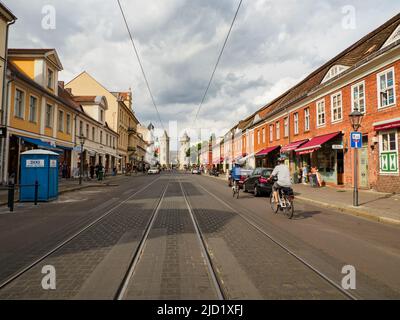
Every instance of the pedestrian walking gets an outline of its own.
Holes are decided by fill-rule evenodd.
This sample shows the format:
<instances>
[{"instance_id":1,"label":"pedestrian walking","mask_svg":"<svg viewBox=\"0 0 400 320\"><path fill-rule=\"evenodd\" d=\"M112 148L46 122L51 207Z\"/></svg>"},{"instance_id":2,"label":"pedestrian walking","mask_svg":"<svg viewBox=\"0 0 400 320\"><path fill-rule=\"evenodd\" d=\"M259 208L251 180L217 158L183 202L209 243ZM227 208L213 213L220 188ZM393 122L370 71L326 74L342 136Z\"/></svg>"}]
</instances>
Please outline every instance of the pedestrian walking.
<instances>
[{"instance_id":1,"label":"pedestrian walking","mask_svg":"<svg viewBox=\"0 0 400 320\"><path fill-rule=\"evenodd\" d=\"M90 165L90 178L93 179L94 179L95 171L95 167L92 162Z\"/></svg>"},{"instance_id":2,"label":"pedestrian walking","mask_svg":"<svg viewBox=\"0 0 400 320\"><path fill-rule=\"evenodd\" d=\"M302 170L302 180L303 184L307 184L308 176L309 175L308 166L305 164L304 163Z\"/></svg>"}]
</instances>

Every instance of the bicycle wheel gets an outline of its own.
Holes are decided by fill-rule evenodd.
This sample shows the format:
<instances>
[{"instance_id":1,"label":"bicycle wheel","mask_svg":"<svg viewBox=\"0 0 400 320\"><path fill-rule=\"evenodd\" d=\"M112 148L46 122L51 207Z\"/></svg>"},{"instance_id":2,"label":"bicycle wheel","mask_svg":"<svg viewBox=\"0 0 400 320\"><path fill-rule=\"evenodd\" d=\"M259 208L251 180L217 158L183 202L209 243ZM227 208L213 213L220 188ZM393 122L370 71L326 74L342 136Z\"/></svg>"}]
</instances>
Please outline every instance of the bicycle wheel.
<instances>
[{"instance_id":1,"label":"bicycle wheel","mask_svg":"<svg viewBox=\"0 0 400 320\"><path fill-rule=\"evenodd\" d=\"M277 211L278 213L279 207L278 203L275 202L275 200L273 192L271 192L270 198L270 202L271 208L274 214L275 213L276 215Z\"/></svg>"},{"instance_id":2,"label":"bicycle wheel","mask_svg":"<svg viewBox=\"0 0 400 320\"><path fill-rule=\"evenodd\" d=\"M294 208L293 201L287 198L289 197L285 196L285 200L286 204L285 213L288 218L288 219L292 219L294 214Z\"/></svg>"}]
</instances>

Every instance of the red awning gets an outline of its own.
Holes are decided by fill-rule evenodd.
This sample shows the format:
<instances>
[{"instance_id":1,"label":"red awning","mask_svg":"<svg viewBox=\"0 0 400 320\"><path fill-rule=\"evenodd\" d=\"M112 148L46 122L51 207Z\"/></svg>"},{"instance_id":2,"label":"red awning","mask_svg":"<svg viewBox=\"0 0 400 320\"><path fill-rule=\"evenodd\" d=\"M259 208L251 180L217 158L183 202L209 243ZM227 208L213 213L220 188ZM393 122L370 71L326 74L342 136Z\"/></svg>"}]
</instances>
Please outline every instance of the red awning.
<instances>
[{"instance_id":1,"label":"red awning","mask_svg":"<svg viewBox=\"0 0 400 320\"><path fill-rule=\"evenodd\" d=\"M396 120L396 121L391 122L379 125L374 126L374 130L377 131L387 130L391 129L398 128L400 127L400 120Z\"/></svg>"},{"instance_id":2,"label":"red awning","mask_svg":"<svg viewBox=\"0 0 400 320\"><path fill-rule=\"evenodd\" d=\"M281 153L285 153L296 150L297 149L302 145L310 140L306 139L304 140L291 143L290 144L283 147L282 146Z\"/></svg>"},{"instance_id":3,"label":"red awning","mask_svg":"<svg viewBox=\"0 0 400 320\"><path fill-rule=\"evenodd\" d=\"M270 147L263 150L257 153L256 156L257 157L268 155L270 152L274 151L279 148L281 147L279 146L273 146L275 147Z\"/></svg>"},{"instance_id":4,"label":"red awning","mask_svg":"<svg viewBox=\"0 0 400 320\"><path fill-rule=\"evenodd\" d=\"M311 153L321 148L323 144L329 141L338 136L342 132L335 132L337 133L333 133L315 137L313 138L308 142L303 145L299 148L295 150L297 154L304 154Z\"/></svg>"}]
</instances>

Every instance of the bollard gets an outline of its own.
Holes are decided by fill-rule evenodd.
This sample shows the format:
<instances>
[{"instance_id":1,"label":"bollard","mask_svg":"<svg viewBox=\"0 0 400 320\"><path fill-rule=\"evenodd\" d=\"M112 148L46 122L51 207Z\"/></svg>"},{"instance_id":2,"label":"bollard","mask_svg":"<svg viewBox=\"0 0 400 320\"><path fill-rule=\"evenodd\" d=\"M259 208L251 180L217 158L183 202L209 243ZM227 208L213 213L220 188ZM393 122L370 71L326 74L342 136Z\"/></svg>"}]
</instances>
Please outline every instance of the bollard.
<instances>
[{"instance_id":1,"label":"bollard","mask_svg":"<svg viewBox=\"0 0 400 320\"><path fill-rule=\"evenodd\" d=\"M15 184L12 184L10 181L8 188L8 206L10 210L10 212L13 212L14 210L14 204L15 188Z\"/></svg>"},{"instance_id":2,"label":"bollard","mask_svg":"<svg viewBox=\"0 0 400 320\"><path fill-rule=\"evenodd\" d=\"M34 198L34 205L37 205L38 203L38 188L39 186L38 181L35 181L35 185Z\"/></svg>"}]
</instances>

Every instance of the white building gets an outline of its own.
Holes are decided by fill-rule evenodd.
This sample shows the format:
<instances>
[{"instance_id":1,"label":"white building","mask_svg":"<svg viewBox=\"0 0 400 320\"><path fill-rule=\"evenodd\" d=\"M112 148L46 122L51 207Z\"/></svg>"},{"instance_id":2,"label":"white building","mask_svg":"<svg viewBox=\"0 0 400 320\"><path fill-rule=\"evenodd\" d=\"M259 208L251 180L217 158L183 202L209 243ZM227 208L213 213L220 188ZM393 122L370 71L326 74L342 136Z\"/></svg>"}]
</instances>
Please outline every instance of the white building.
<instances>
[{"instance_id":1,"label":"white building","mask_svg":"<svg viewBox=\"0 0 400 320\"><path fill-rule=\"evenodd\" d=\"M190 139L186 132L183 135L180 140L179 153L179 158L178 156L179 164L179 169L183 170L185 167L185 165L188 166L190 165L190 159L191 158L187 157L187 150L190 149Z\"/></svg>"},{"instance_id":2,"label":"white building","mask_svg":"<svg viewBox=\"0 0 400 320\"><path fill-rule=\"evenodd\" d=\"M169 167L170 165L170 139L166 131L165 130L163 136L159 139L160 143L160 155L159 159L161 166L165 166Z\"/></svg>"},{"instance_id":3,"label":"white building","mask_svg":"<svg viewBox=\"0 0 400 320\"><path fill-rule=\"evenodd\" d=\"M156 143L154 133L154 127L152 123L150 123L147 127L141 124L138 125L137 128L138 133L142 134L144 140L146 141L147 145L145 159L144 159L146 163L151 164L149 165L154 166L158 163L158 159L155 155L156 149Z\"/></svg>"}]
</instances>

